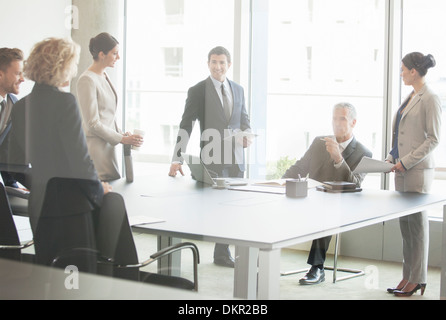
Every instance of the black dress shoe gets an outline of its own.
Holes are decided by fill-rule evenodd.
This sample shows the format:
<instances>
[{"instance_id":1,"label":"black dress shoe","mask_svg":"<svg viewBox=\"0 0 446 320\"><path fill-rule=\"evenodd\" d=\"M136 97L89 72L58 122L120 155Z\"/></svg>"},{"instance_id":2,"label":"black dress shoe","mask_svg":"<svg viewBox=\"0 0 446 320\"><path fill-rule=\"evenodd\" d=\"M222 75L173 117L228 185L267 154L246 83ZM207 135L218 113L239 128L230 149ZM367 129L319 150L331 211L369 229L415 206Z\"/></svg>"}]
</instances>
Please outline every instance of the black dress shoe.
<instances>
[{"instance_id":1,"label":"black dress shoe","mask_svg":"<svg viewBox=\"0 0 446 320\"><path fill-rule=\"evenodd\" d=\"M219 256L221 257L214 258L214 263L217 265L230 268L234 268L235 264L234 259L230 256Z\"/></svg>"},{"instance_id":2,"label":"black dress shoe","mask_svg":"<svg viewBox=\"0 0 446 320\"><path fill-rule=\"evenodd\" d=\"M298 281L302 285L313 285L318 284L325 281L325 273L323 267L321 270L320 268L316 266L312 266L308 272L303 278Z\"/></svg>"}]
</instances>

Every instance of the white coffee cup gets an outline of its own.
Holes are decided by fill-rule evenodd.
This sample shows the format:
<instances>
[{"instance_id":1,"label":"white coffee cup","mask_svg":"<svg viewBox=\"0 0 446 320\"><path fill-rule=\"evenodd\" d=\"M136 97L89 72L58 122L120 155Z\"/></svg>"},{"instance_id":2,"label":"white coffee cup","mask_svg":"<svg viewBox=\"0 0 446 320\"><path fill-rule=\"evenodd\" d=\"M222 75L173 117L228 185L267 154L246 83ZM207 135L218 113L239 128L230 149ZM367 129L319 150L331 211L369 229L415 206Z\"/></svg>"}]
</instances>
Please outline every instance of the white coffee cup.
<instances>
[{"instance_id":1,"label":"white coffee cup","mask_svg":"<svg viewBox=\"0 0 446 320\"><path fill-rule=\"evenodd\" d=\"M218 178L214 179L217 188L226 188L226 180L223 178Z\"/></svg>"},{"instance_id":2,"label":"white coffee cup","mask_svg":"<svg viewBox=\"0 0 446 320\"><path fill-rule=\"evenodd\" d=\"M143 137L145 136L145 131L138 129L134 129L134 130L133 134L135 135L139 135ZM137 151L141 150L140 149L140 147L132 146L132 150Z\"/></svg>"}]
</instances>

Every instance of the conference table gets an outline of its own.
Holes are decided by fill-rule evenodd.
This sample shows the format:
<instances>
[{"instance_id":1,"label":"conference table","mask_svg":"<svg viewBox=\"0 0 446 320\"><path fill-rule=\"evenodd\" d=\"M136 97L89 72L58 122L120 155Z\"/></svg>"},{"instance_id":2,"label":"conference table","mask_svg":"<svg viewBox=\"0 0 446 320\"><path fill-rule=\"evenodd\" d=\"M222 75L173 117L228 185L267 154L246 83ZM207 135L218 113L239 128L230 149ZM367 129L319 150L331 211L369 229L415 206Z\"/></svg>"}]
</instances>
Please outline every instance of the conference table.
<instances>
[{"instance_id":1,"label":"conference table","mask_svg":"<svg viewBox=\"0 0 446 320\"><path fill-rule=\"evenodd\" d=\"M313 188L308 191L308 196L304 198L289 198L284 194L217 189L193 180L190 176L167 177L167 170L156 174L137 176L132 184L123 179L116 181L112 184L113 191L122 194L125 200L129 217L159 218L162 222L139 225L132 227L139 232L157 235L161 246L168 245L177 239L186 239L235 245L234 297L246 299L274 300L279 299L280 287L280 255L281 249L297 244L391 220L435 207L443 206L443 212L446 216L446 195L406 193L378 190L365 190L355 193L333 193L321 192ZM446 257L443 249L441 288L440 298L446 298ZM443 223L443 248L446 248L446 231Z\"/></svg>"}]
</instances>

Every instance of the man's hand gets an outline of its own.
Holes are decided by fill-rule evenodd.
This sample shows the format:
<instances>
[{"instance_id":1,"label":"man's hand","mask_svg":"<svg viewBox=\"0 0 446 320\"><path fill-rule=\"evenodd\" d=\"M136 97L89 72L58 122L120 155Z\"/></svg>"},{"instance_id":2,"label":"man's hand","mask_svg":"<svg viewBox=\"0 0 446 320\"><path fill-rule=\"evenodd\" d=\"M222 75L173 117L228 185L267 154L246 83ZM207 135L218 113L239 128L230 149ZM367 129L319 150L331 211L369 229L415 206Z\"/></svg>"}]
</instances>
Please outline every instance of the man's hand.
<instances>
[{"instance_id":1,"label":"man's hand","mask_svg":"<svg viewBox=\"0 0 446 320\"><path fill-rule=\"evenodd\" d=\"M342 155L340 151L339 144L336 140L335 140L331 138L327 137L322 139L326 144L326 149L328 153L329 153L331 158L335 163L335 164L339 164L343 159Z\"/></svg>"},{"instance_id":2,"label":"man's hand","mask_svg":"<svg viewBox=\"0 0 446 320\"><path fill-rule=\"evenodd\" d=\"M169 176L174 177L176 177L178 171L180 172L183 177L184 175L184 174L182 170L182 165L179 163L173 163L170 168L169 175Z\"/></svg>"},{"instance_id":3,"label":"man's hand","mask_svg":"<svg viewBox=\"0 0 446 320\"><path fill-rule=\"evenodd\" d=\"M252 139L248 137L244 137L243 140L243 147L246 148L250 147L253 141L252 140Z\"/></svg>"}]
</instances>

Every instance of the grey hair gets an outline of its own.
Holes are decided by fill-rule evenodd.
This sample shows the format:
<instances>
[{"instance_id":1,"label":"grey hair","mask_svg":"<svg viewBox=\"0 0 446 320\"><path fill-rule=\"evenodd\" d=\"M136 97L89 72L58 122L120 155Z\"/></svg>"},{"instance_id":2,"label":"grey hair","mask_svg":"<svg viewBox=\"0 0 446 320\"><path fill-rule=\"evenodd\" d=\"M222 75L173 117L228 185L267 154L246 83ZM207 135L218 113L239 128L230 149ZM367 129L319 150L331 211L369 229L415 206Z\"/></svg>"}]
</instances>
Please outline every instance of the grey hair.
<instances>
[{"instance_id":1,"label":"grey hair","mask_svg":"<svg viewBox=\"0 0 446 320\"><path fill-rule=\"evenodd\" d=\"M349 113L350 120L356 120L357 118L357 114L356 109L352 104L344 102L343 102L336 104L333 108L333 110L340 109L348 109Z\"/></svg>"}]
</instances>

